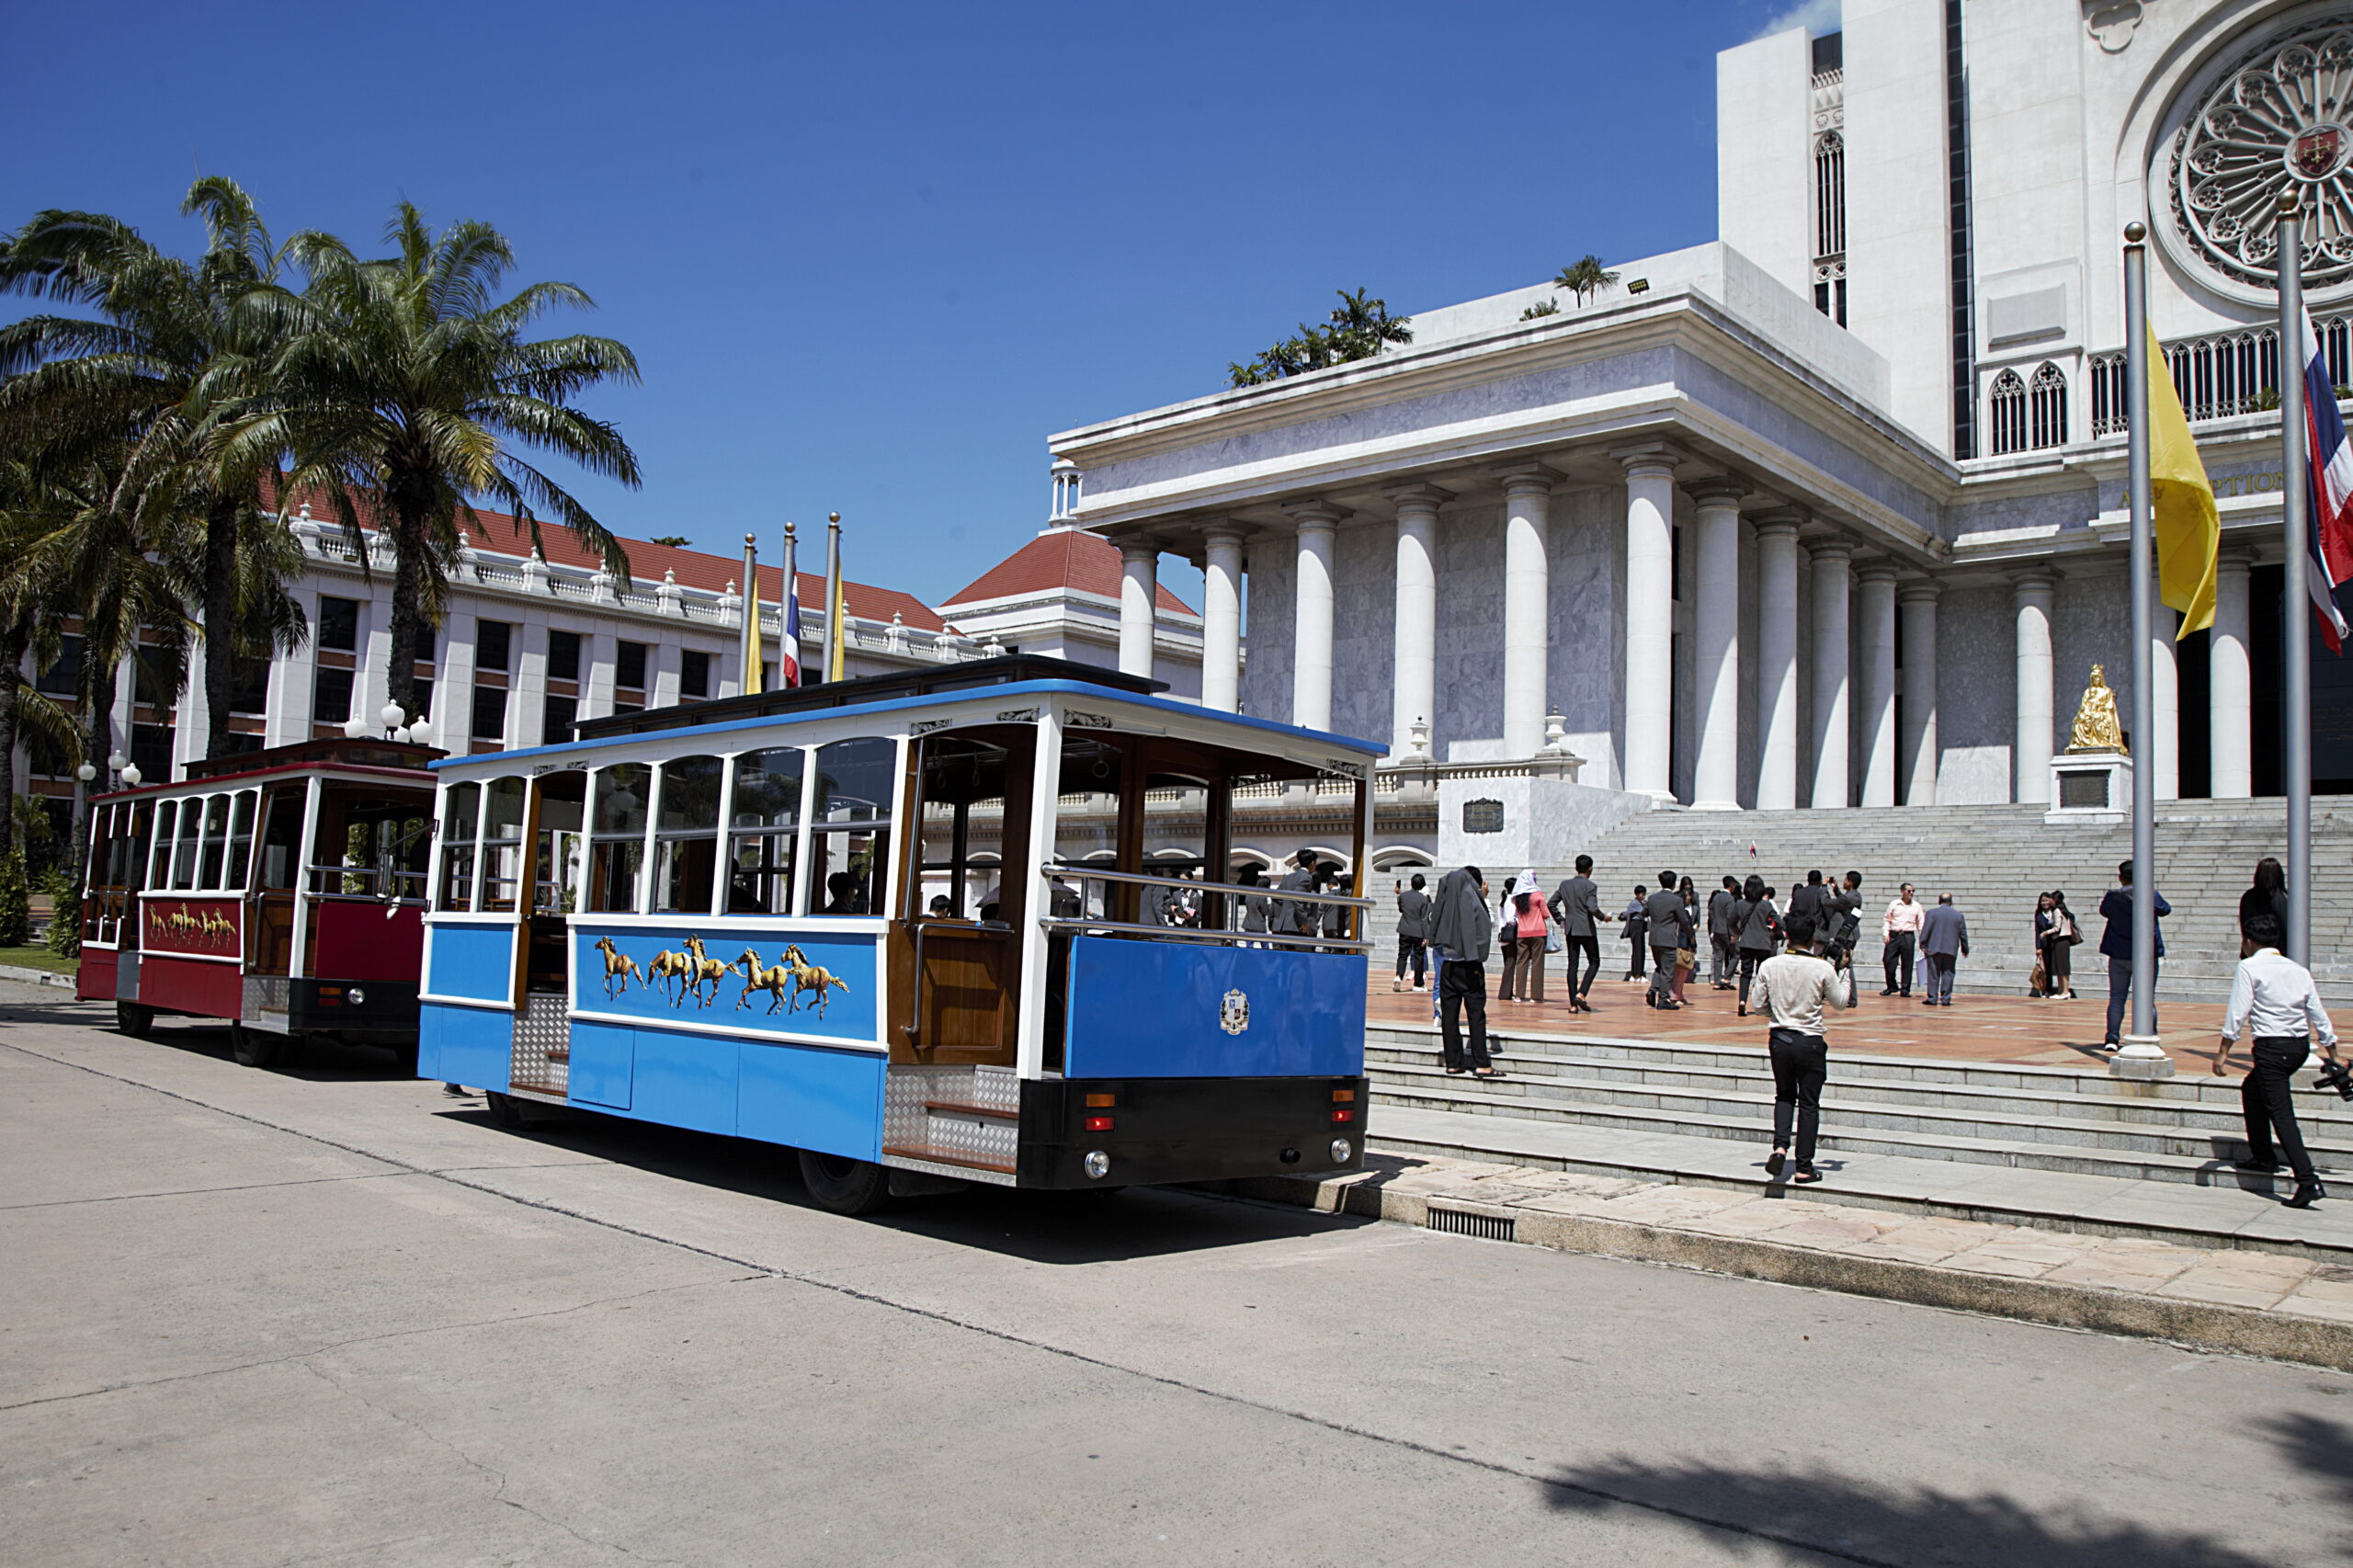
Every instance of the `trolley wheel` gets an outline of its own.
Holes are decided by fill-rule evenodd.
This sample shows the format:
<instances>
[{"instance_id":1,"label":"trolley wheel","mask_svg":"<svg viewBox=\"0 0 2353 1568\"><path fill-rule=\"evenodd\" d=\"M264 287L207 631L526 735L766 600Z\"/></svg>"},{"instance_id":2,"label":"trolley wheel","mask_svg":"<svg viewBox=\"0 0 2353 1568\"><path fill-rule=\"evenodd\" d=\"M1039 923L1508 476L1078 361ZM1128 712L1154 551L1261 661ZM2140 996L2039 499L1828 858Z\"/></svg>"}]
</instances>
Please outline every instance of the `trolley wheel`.
<instances>
[{"instance_id":1,"label":"trolley wheel","mask_svg":"<svg viewBox=\"0 0 2353 1568\"><path fill-rule=\"evenodd\" d=\"M889 1201L888 1169L877 1164L803 1150L797 1152L801 1173L809 1196L821 1207L838 1215L856 1216L875 1212Z\"/></svg>"},{"instance_id":2,"label":"trolley wheel","mask_svg":"<svg viewBox=\"0 0 2353 1568\"><path fill-rule=\"evenodd\" d=\"M117 1029L130 1038L143 1040L150 1037L157 1014L156 1008L128 1001L117 1001Z\"/></svg>"},{"instance_id":3,"label":"trolley wheel","mask_svg":"<svg viewBox=\"0 0 2353 1568\"><path fill-rule=\"evenodd\" d=\"M287 1037L271 1032L251 1028L239 1021L230 1024L232 1057L240 1064L256 1068L267 1068L278 1064L286 1051Z\"/></svg>"}]
</instances>

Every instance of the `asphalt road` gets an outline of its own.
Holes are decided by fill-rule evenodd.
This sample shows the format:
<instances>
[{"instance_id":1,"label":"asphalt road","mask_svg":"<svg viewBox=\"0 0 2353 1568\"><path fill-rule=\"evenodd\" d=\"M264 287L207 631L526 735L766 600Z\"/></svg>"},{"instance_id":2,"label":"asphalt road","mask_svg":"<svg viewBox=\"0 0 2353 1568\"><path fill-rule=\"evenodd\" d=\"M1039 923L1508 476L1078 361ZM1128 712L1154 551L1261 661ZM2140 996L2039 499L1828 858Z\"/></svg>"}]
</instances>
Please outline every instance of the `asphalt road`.
<instances>
[{"instance_id":1,"label":"asphalt road","mask_svg":"<svg viewBox=\"0 0 2353 1568\"><path fill-rule=\"evenodd\" d=\"M2353 1557L2353 1379L2286 1366L1169 1192L1056 1200L992 1193L922 1201L877 1221L839 1220L806 1206L787 1157L757 1145L588 1118L520 1136L364 1051L318 1051L287 1074L234 1067L220 1031L165 1023L149 1043L107 1032L101 1011L0 983L0 1560L14 1564L1398 1564L2002 1563L2050 1568L2248 1568Z\"/></svg>"}]
</instances>

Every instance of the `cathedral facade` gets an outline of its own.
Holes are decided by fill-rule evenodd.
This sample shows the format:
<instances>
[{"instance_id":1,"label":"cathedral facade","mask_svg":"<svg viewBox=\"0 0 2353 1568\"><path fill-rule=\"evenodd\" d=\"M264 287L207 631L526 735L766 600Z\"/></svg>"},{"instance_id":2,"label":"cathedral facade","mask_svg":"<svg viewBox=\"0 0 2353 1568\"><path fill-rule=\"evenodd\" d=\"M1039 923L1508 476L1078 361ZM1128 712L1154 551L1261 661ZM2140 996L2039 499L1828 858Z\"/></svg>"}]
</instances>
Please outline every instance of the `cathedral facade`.
<instances>
[{"instance_id":1,"label":"cathedral facade","mask_svg":"<svg viewBox=\"0 0 2353 1568\"><path fill-rule=\"evenodd\" d=\"M2280 453L2270 213L2282 188L2309 195L2307 296L2341 383L2353 298L2353 18L2342 5L2217 0L1847 0L1840 32L1767 36L1718 57L1719 238L1683 252L1610 263L1616 279L1582 297L1546 284L1415 314L1412 340L1364 360L1102 422L1053 437L1058 510L1122 550L1129 668L1151 665L1158 559L1173 552L1204 566L1202 701L1390 743L1392 768L1572 771L1583 784L1706 810L1765 810L2048 801L2052 766L2095 663L2131 711L2121 256L2127 222L2147 222L2154 323L2219 494L2224 545L2214 629L2175 644L2168 613L2154 666L2155 733L2127 738L2162 798L2263 794L2279 790ZM2353 789L2353 692L2325 651L2315 664L2317 787Z\"/></svg>"}]
</instances>

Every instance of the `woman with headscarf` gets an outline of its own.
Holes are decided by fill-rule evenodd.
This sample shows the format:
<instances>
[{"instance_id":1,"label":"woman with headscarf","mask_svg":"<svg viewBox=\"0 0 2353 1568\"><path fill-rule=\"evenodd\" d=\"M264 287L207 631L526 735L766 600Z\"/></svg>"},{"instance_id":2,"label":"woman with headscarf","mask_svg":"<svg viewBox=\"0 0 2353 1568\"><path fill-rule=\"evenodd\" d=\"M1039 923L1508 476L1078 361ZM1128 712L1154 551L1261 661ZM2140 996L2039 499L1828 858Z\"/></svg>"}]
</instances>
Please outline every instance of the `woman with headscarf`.
<instances>
[{"instance_id":1,"label":"woman with headscarf","mask_svg":"<svg viewBox=\"0 0 2353 1568\"><path fill-rule=\"evenodd\" d=\"M1494 938L1493 915L1486 902L1484 881L1479 868L1466 866L1449 872L1441 879L1432 901L1431 943L1436 959L1445 1070L1457 1075L1468 1069L1482 1078L1497 1076L1490 1059L1485 1021L1484 961ZM1471 1035L1466 1051L1459 1017L1466 1006L1471 1016Z\"/></svg>"},{"instance_id":2,"label":"woman with headscarf","mask_svg":"<svg viewBox=\"0 0 2353 1568\"><path fill-rule=\"evenodd\" d=\"M1506 900L1512 930L1518 942L1518 962L1512 977L1510 995L1519 1001L1541 1004L1544 998L1544 972L1546 965L1546 940L1551 920L1549 906L1532 868L1525 869L1515 881L1515 892Z\"/></svg>"},{"instance_id":3,"label":"woman with headscarf","mask_svg":"<svg viewBox=\"0 0 2353 1568\"><path fill-rule=\"evenodd\" d=\"M1496 1000L1508 1002L1515 999L1515 983L1520 954L1514 896L1518 885L1518 878L1507 878L1493 910L1495 941L1501 962L1501 971Z\"/></svg>"}]
</instances>

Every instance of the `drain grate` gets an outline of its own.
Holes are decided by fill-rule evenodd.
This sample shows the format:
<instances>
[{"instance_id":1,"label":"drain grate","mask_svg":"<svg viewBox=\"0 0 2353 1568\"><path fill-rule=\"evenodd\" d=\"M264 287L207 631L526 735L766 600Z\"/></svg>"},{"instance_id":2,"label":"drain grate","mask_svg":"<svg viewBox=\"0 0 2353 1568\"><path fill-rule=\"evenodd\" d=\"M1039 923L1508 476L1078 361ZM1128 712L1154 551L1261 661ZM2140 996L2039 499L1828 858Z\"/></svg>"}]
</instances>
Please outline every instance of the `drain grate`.
<instances>
[{"instance_id":1,"label":"drain grate","mask_svg":"<svg viewBox=\"0 0 2353 1568\"><path fill-rule=\"evenodd\" d=\"M1515 1239L1516 1217L1433 1205L1427 1207L1425 1226L1428 1230L1476 1238L1509 1242Z\"/></svg>"}]
</instances>

